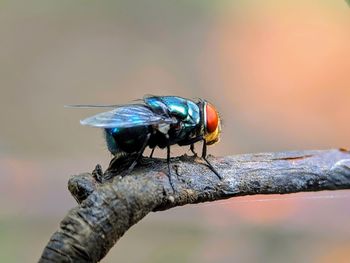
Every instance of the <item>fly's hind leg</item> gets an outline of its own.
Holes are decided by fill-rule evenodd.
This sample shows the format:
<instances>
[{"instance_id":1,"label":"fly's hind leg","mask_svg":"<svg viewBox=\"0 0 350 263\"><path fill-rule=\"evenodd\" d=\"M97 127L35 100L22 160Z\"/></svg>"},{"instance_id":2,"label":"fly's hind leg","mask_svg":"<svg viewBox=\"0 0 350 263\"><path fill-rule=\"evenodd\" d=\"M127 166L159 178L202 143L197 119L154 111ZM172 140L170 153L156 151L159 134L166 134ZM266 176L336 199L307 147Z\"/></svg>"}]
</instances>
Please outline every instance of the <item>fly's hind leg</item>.
<instances>
[{"instance_id":1,"label":"fly's hind leg","mask_svg":"<svg viewBox=\"0 0 350 263\"><path fill-rule=\"evenodd\" d=\"M203 141L202 156L202 159L206 162L208 166L216 175L221 181L223 178L216 170L208 160L206 157L207 155L207 147L205 139L201 140Z\"/></svg>"},{"instance_id":2,"label":"fly's hind leg","mask_svg":"<svg viewBox=\"0 0 350 263\"><path fill-rule=\"evenodd\" d=\"M149 158L152 158L153 156L154 150L155 152L155 148L156 147L152 148Z\"/></svg>"},{"instance_id":3,"label":"fly's hind leg","mask_svg":"<svg viewBox=\"0 0 350 263\"><path fill-rule=\"evenodd\" d=\"M167 176L168 176L170 184L172 188L173 192L175 192L175 190L171 177L171 173L170 158L170 145L168 145L167 148L167 160L168 172Z\"/></svg>"},{"instance_id":4,"label":"fly's hind leg","mask_svg":"<svg viewBox=\"0 0 350 263\"><path fill-rule=\"evenodd\" d=\"M136 158L133 162L129 167L124 175L131 173L134 168L141 157L147 146L150 138L151 137L151 133L148 133L143 145L142 146L141 150L138 153Z\"/></svg>"}]
</instances>

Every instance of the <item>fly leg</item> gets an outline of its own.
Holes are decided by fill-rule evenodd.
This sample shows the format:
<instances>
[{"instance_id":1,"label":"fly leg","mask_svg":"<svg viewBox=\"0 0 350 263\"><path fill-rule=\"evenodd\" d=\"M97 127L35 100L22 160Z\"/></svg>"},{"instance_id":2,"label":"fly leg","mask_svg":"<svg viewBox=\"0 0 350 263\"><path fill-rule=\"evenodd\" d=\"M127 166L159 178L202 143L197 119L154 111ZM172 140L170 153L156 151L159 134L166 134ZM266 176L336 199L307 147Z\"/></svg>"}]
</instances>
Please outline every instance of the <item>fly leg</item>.
<instances>
[{"instance_id":1,"label":"fly leg","mask_svg":"<svg viewBox=\"0 0 350 263\"><path fill-rule=\"evenodd\" d=\"M205 138L202 137L204 136L199 136L194 138L193 138L187 141L181 143L181 144L179 143L180 146L189 145L190 145L190 147L191 151L195 153L192 149L192 147L194 151L194 146L191 146L195 143L201 141L203 142L202 155L202 159L206 162L208 166L216 175L221 181L222 177L211 164L207 159L206 157L207 155L207 147L206 143Z\"/></svg>"},{"instance_id":2,"label":"fly leg","mask_svg":"<svg viewBox=\"0 0 350 263\"><path fill-rule=\"evenodd\" d=\"M177 143L181 146L185 146L190 145L190 149L194 156L197 156L197 153L195 151L194 144L197 142L202 140L203 138L202 136L198 136L198 137L193 138L183 142L179 143Z\"/></svg>"},{"instance_id":3,"label":"fly leg","mask_svg":"<svg viewBox=\"0 0 350 263\"><path fill-rule=\"evenodd\" d=\"M150 133L148 134L147 135L147 136L141 149L138 153L136 158L133 162L129 167L124 175L131 173L134 168L142 155L144 151L147 146L148 143L151 136L151 133Z\"/></svg>"},{"instance_id":4,"label":"fly leg","mask_svg":"<svg viewBox=\"0 0 350 263\"><path fill-rule=\"evenodd\" d=\"M171 178L171 173L170 158L170 145L168 145L167 148L167 160L168 172L167 176L168 176L170 184L172 188L173 192L175 192L174 186Z\"/></svg>"},{"instance_id":5,"label":"fly leg","mask_svg":"<svg viewBox=\"0 0 350 263\"><path fill-rule=\"evenodd\" d=\"M155 152L155 148L156 147L152 148L149 158L152 158L153 156L154 150Z\"/></svg>"},{"instance_id":6,"label":"fly leg","mask_svg":"<svg viewBox=\"0 0 350 263\"><path fill-rule=\"evenodd\" d=\"M215 173L217 177L221 180L223 179L222 177L216 170L212 165L207 159L206 157L207 155L207 147L205 139L204 138L202 139L203 143L202 154L202 158L207 164L210 169Z\"/></svg>"},{"instance_id":7,"label":"fly leg","mask_svg":"<svg viewBox=\"0 0 350 263\"><path fill-rule=\"evenodd\" d=\"M197 152L196 154L194 147L194 143L193 142L190 146L190 149L194 156L197 156Z\"/></svg>"}]
</instances>

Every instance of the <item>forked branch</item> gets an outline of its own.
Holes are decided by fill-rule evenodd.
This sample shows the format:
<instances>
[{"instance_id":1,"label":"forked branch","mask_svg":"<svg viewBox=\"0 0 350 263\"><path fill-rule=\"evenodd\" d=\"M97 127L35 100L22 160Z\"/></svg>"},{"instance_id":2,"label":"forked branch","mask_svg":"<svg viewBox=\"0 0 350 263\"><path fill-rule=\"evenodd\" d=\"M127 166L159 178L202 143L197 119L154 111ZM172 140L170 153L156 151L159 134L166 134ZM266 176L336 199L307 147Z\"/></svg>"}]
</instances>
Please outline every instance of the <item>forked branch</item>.
<instances>
[{"instance_id":1,"label":"forked branch","mask_svg":"<svg viewBox=\"0 0 350 263\"><path fill-rule=\"evenodd\" d=\"M136 167L132 174L124 177L114 176L118 171L109 170L103 175L96 169L93 174L86 173L74 176L69 180L69 190L80 204L71 210L62 221L58 230L53 235L45 248L39 262L96 262L101 260L116 242L131 226L135 224L150 212L168 209L177 206L195 203L219 200L237 196L261 194L285 194L298 192L327 190L350 189L350 153L341 149L322 151L302 151L271 153L249 154L215 158L209 157L212 164L224 178L220 180L199 158L184 156L172 159L172 181L175 188L174 193L166 175L167 170L166 161L161 159L145 159L143 164Z\"/></svg>"}]
</instances>

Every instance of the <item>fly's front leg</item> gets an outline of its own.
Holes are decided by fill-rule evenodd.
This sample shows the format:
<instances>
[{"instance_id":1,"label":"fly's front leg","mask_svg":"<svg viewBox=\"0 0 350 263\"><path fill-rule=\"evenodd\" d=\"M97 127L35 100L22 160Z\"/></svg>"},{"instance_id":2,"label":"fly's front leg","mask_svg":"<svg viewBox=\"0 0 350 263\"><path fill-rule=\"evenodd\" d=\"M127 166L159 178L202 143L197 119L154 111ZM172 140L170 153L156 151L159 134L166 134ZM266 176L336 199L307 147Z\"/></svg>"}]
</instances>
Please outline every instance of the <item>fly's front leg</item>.
<instances>
[{"instance_id":1,"label":"fly's front leg","mask_svg":"<svg viewBox=\"0 0 350 263\"><path fill-rule=\"evenodd\" d=\"M207 155L207 147L206 143L205 138L202 137L204 136L199 136L194 138L193 138L187 141L181 143L180 146L189 145L192 152L194 152L194 143L201 141L203 142L202 155L202 159L206 162L208 166L216 175L221 181L222 177L211 164L206 157ZM193 151L192 150L193 147Z\"/></svg>"},{"instance_id":2,"label":"fly's front leg","mask_svg":"<svg viewBox=\"0 0 350 263\"><path fill-rule=\"evenodd\" d=\"M179 143L180 146L185 146L190 145L190 149L194 156L197 156L197 153L195 152L194 145L195 143L200 141L203 140L203 136L197 136L199 137L192 138L186 141Z\"/></svg>"},{"instance_id":3,"label":"fly's front leg","mask_svg":"<svg viewBox=\"0 0 350 263\"><path fill-rule=\"evenodd\" d=\"M219 179L222 180L222 177L216 170L212 165L207 159L206 157L207 155L207 147L205 139L203 137L202 142L203 142L202 155L202 159L205 160L205 161L210 169L214 172Z\"/></svg>"}]
</instances>

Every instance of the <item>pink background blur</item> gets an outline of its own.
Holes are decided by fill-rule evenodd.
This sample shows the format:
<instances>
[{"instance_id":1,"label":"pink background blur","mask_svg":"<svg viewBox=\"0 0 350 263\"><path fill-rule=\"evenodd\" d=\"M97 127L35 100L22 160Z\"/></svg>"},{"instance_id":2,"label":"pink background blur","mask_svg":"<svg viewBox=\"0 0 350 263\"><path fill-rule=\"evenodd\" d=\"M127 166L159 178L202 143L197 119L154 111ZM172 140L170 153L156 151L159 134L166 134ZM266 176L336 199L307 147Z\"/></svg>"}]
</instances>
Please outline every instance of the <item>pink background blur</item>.
<instances>
[{"instance_id":1,"label":"pink background blur","mask_svg":"<svg viewBox=\"0 0 350 263\"><path fill-rule=\"evenodd\" d=\"M66 188L69 175L92 170L96 162L106 167L110 158L99 130L79 126L79 120L98 111L65 109L62 105L82 103L114 104L125 103L148 94L206 98L218 107L224 120L222 142L208 150L214 155L223 155L253 152L350 147L350 7L342 0L298 1L257 0L125 1L104 0L100 1L36 0L32 1L2 0L0 4L0 90L0 248L0 262L36 262L46 243L67 211L76 205ZM350 262L350 191L340 191L274 196L261 196L238 198L216 203L188 206L150 215L130 230L110 252L103 262L311 262ZM184 153L188 149L174 149L174 153ZM165 156L161 151L157 151L157 156Z\"/></svg>"}]
</instances>

